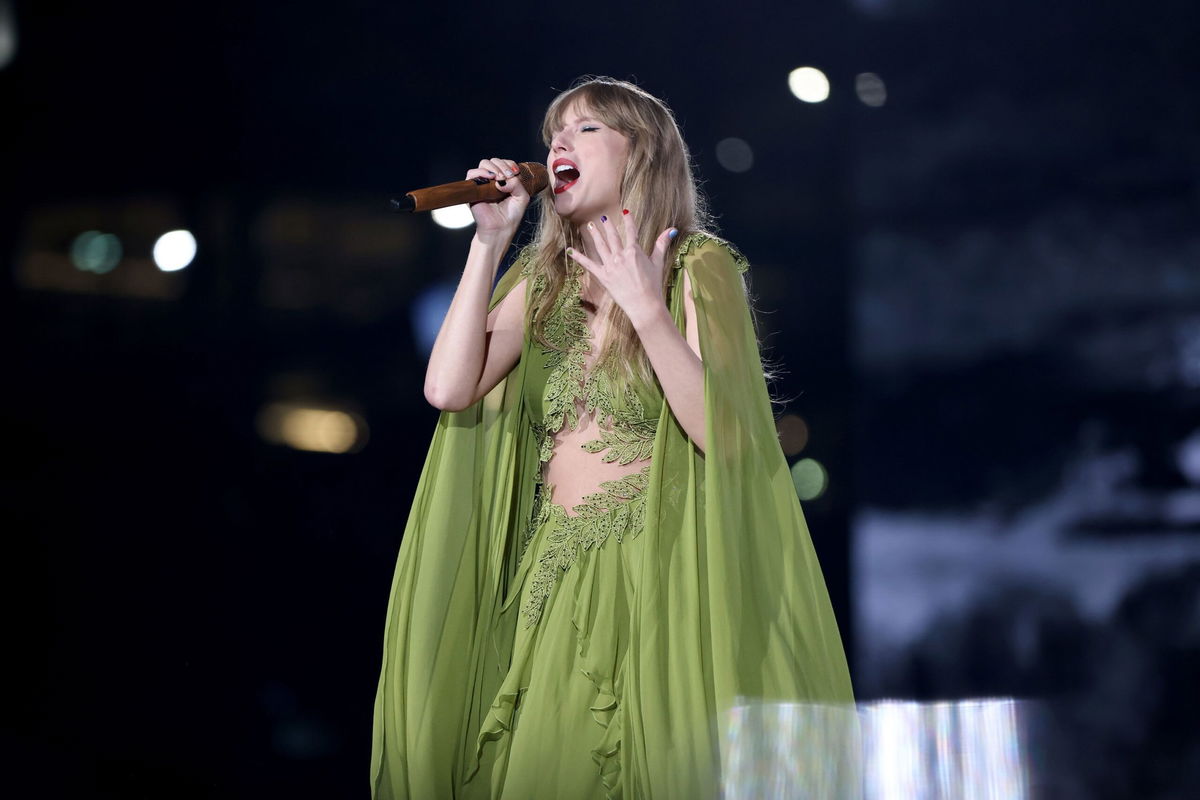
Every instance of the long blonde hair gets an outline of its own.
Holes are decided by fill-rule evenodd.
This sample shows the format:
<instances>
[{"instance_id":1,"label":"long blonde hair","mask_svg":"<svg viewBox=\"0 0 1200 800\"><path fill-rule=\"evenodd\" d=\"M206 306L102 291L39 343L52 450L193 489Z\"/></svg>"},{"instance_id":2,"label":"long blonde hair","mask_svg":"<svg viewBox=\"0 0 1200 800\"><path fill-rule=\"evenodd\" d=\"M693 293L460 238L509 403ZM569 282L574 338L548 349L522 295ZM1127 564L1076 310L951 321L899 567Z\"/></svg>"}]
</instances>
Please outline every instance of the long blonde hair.
<instances>
[{"instance_id":1,"label":"long blonde hair","mask_svg":"<svg viewBox=\"0 0 1200 800\"><path fill-rule=\"evenodd\" d=\"M706 232L711 222L694 179L690 156L674 116L663 102L631 83L607 77L584 77L556 97L547 109L540 133L547 148L555 132L561 127L564 114L576 103L586 107L597 119L625 136L629 142L628 155L621 183L622 207L630 209L638 225L638 244L649 254L659 233L673 225L679 232L668 249L663 279L664 297L673 275L672 265L678 244L690 233ZM554 211L551 187L539 194L540 214L535 236L531 278L534 284L544 287L527 310L527 322L536 341L549 349L559 349L545 337L545 320L556 306L566 280L566 247L581 248L571 224ZM610 359L620 367L614 374L619 383L631 381L652 386L655 376L628 315L613 303L604 320L611 333L598 359Z\"/></svg>"}]
</instances>

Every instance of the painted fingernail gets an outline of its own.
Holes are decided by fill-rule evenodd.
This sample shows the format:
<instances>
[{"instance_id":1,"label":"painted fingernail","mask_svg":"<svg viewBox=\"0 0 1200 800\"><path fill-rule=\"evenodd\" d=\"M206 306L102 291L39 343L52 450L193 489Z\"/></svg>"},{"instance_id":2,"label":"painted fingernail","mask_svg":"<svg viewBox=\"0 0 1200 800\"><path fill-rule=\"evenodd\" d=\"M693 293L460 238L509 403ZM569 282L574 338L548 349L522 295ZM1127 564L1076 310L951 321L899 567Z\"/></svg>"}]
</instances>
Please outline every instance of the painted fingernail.
<instances>
[{"instance_id":1,"label":"painted fingernail","mask_svg":"<svg viewBox=\"0 0 1200 800\"><path fill-rule=\"evenodd\" d=\"M504 186L506 185L506 181L504 180L500 180L496 183L500 186Z\"/></svg>"},{"instance_id":2,"label":"painted fingernail","mask_svg":"<svg viewBox=\"0 0 1200 800\"><path fill-rule=\"evenodd\" d=\"M601 219L602 223L605 222L607 222L607 218L606 215L602 215Z\"/></svg>"},{"instance_id":3,"label":"painted fingernail","mask_svg":"<svg viewBox=\"0 0 1200 800\"><path fill-rule=\"evenodd\" d=\"M668 237L669 239L673 239L678 235L678 231L677 229L673 229L669 232Z\"/></svg>"},{"instance_id":4,"label":"painted fingernail","mask_svg":"<svg viewBox=\"0 0 1200 800\"><path fill-rule=\"evenodd\" d=\"M628 209L623 209L623 215L627 215L630 213Z\"/></svg>"},{"instance_id":5,"label":"painted fingernail","mask_svg":"<svg viewBox=\"0 0 1200 800\"><path fill-rule=\"evenodd\" d=\"M594 230L595 226L594 227L594 223L589 221L588 224L588 228Z\"/></svg>"},{"instance_id":6,"label":"painted fingernail","mask_svg":"<svg viewBox=\"0 0 1200 800\"><path fill-rule=\"evenodd\" d=\"M574 251L573 252L573 248L568 247L566 250L567 255L572 255Z\"/></svg>"},{"instance_id":7,"label":"painted fingernail","mask_svg":"<svg viewBox=\"0 0 1200 800\"><path fill-rule=\"evenodd\" d=\"M489 170L488 172L487 170L487 174L494 177L497 174L494 172Z\"/></svg>"}]
</instances>

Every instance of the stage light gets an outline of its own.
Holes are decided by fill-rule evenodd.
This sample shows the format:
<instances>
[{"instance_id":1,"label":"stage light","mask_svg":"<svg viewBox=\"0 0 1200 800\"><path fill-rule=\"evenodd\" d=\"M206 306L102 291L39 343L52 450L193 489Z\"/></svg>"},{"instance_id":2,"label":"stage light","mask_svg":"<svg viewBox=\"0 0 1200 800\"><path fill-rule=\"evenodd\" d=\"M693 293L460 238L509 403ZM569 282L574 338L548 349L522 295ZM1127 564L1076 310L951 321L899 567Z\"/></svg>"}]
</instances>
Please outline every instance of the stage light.
<instances>
[{"instance_id":1,"label":"stage light","mask_svg":"<svg viewBox=\"0 0 1200 800\"><path fill-rule=\"evenodd\" d=\"M81 271L102 274L112 271L120 261L123 253L120 241L114 234L93 231L82 232L73 242L70 249L70 257L74 266Z\"/></svg>"},{"instance_id":2,"label":"stage light","mask_svg":"<svg viewBox=\"0 0 1200 800\"><path fill-rule=\"evenodd\" d=\"M157 266L161 271L168 272L178 271L188 266L196 256L197 246L194 236L188 230L175 230L161 235L155 243L153 249L153 258Z\"/></svg>"},{"instance_id":3,"label":"stage light","mask_svg":"<svg viewBox=\"0 0 1200 800\"><path fill-rule=\"evenodd\" d=\"M956 800L960 798L1004 798L1008 800L1024 800L1030 793L1027 755L1030 708L1008 697L950 702L921 703L889 700L866 704L861 708L863 751L865 758L864 783L866 800Z\"/></svg>"},{"instance_id":4,"label":"stage light","mask_svg":"<svg viewBox=\"0 0 1200 800\"><path fill-rule=\"evenodd\" d=\"M719 164L726 169L735 173L747 172L753 165L753 150L745 140L735 137L731 137L722 140L716 144L716 156Z\"/></svg>"},{"instance_id":5,"label":"stage light","mask_svg":"<svg viewBox=\"0 0 1200 800\"><path fill-rule=\"evenodd\" d=\"M828 484L828 475L826 469L818 462L810 457L798 461L790 467L793 480L799 499L805 501L816 499L824 493Z\"/></svg>"},{"instance_id":6,"label":"stage light","mask_svg":"<svg viewBox=\"0 0 1200 800\"><path fill-rule=\"evenodd\" d=\"M830 86L829 81L825 74L819 69L808 66L796 68L790 72L788 78L788 86L791 91L799 100L809 103L818 103L828 99Z\"/></svg>"},{"instance_id":7,"label":"stage light","mask_svg":"<svg viewBox=\"0 0 1200 800\"><path fill-rule=\"evenodd\" d=\"M466 203L433 210L431 214L434 222L442 227L450 229L459 229L467 227L473 224L474 220L469 207Z\"/></svg>"},{"instance_id":8,"label":"stage light","mask_svg":"<svg viewBox=\"0 0 1200 800\"><path fill-rule=\"evenodd\" d=\"M793 456L800 452L806 446L809 436L809 430L805 421L796 414L787 414L780 418L776 425L779 435L782 449L787 456Z\"/></svg>"},{"instance_id":9,"label":"stage light","mask_svg":"<svg viewBox=\"0 0 1200 800\"><path fill-rule=\"evenodd\" d=\"M855 79L855 91L861 102L870 107L880 107L885 104L887 95L885 84L877 74L869 72L865 72L857 75Z\"/></svg>"},{"instance_id":10,"label":"stage light","mask_svg":"<svg viewBox=\"0 0 1200 800\"><path fill-rule=\"evenodd\" d=\"M367 424L359 415L337 409L309 407L288 403L273 403L264 407L258 415L256 426L261 437L272 444L282 444L298 450L339 454L360 450L367 439Z\"/></svg>"}]
</instances>

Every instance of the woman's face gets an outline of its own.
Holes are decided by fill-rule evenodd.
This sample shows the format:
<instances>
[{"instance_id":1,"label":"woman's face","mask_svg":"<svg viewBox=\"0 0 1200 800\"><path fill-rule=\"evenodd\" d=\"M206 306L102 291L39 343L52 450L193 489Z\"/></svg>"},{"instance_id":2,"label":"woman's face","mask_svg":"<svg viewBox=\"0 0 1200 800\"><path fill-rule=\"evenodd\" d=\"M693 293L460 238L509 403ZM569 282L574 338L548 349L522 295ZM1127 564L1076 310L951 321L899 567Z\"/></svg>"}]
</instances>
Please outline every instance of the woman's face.
<instances>
[{"instance_id":1,"label":"woman's face","mask_svg":"<svg viewBox=\"0 0 1200 800\"><path fill-rule=\"evenodd\" d=\"M595 118L587 105L573 102L564 113L562 127L553 134L546 166L551 175L554 208L557 213L578 226L604 215L613 216L620 213L622 179L630 143L624 135Z\"/></svg>"}]
</instances>

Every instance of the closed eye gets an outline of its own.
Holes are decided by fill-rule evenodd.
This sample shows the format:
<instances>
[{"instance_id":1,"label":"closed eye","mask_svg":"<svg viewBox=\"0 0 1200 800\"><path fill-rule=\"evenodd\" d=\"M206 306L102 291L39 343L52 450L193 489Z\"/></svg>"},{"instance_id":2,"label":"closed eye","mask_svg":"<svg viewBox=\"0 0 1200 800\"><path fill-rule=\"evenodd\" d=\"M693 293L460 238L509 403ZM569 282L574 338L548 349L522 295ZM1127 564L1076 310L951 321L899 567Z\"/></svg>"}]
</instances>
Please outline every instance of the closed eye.
<instances>
[{"instance_id":1,"label":"closed eye","mask_svg":"<svg viewBox=\"0 0 1200 800\"><path fill-rule=\"evenodd\" d=\"M585 132L591 131L595 131L599 130L599 126L583 126L581 130Z\"/></svg>"}]
</instances>

